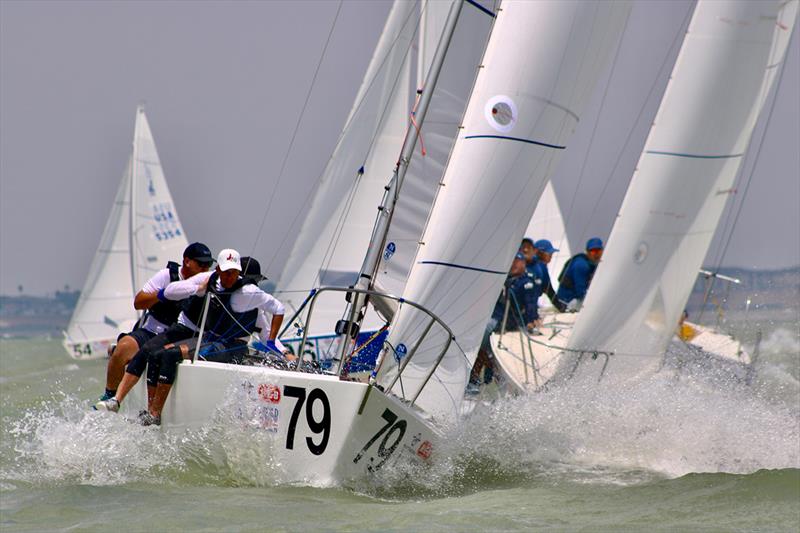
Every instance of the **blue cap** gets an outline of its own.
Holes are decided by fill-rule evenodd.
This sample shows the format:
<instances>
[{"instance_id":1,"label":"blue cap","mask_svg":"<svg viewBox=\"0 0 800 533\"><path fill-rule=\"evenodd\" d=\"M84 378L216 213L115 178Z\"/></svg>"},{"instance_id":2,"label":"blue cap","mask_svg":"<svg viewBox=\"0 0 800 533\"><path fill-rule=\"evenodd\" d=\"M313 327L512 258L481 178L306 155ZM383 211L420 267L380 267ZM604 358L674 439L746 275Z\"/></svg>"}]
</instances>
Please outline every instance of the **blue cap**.
<instances>
[{"instance_id":1,"label":"blue cap","mask_svg":"<svg viewBox=\"0 0 800 533\"><path fill-rule=\"evenodd\" d=\"M599 249L603 250L603 243L601 239L597 237L592 237L594 238L589 239L586 244L586 250Z\"/></svg>"},{"instance_id":2,"label":"blue cap","mask_svg":"<svg viewBox=\"0 0 800 533\"><path fill-rule=\"evenodd\" d=\"M519 252L515 254L514 259L519 259L525 261L526 261L526 257L521 253Z\"/></svg>"},{"instance_id":3,"label":"blue cap","mask_svg":"<svg viewBox=\"0 0 800 533\"><path fill-rule=\"evenodd\" d=\"M210 265L214 260L210 250L204 243L196 242L187 246L183 253L183 257L196 260L198 263Z\"/></svg>"},{"instance_id":4,"label":"blue cap","mask_svg":"<svg viewBox=\"0 0 800 533\"><path fill-rule=\"evenodd\" d=\"M535 242L534 245L538 251L551 254L560 250L554 248L550 240L542 239Z\"/></svg>"}]
</instances>

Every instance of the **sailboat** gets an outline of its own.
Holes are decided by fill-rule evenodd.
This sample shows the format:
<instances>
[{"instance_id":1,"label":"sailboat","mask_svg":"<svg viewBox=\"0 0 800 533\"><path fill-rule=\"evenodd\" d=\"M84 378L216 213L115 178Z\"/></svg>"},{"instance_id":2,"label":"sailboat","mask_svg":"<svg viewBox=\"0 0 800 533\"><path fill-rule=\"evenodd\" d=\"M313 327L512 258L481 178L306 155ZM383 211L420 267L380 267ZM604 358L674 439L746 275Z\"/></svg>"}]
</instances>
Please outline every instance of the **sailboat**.
<instances>
[{"instance_id":1,"label":"sailboat","mask_svg":"<svg viewBox=\"0 0 800 533\"><path fill-rule=\"evenodd\" d=\"M64 333L63 346L73 359L94 359L107 357L108 347L115 342L119 333L131 330L139 317L133 306L134 296L146 281L169 261L180 257L188 243L167 185L149 124L142 105L136 111L132 152L118 189L112 208L81 294L67 329Z\"/></svg>"},{"instance_id":2,"label":"sailboat","mask_svg":"<svg viewBox=\"0 0 800 533\"><path fill-rule=\"evenodd\" d=\"M226 424L241 422L262 431L270 445L267 451L287 481L329 482L371 473L400 456L426 461L435 458L437 438L453 419L480 341L471 331L476 323L482 328L524 230L549 177L619 37L630 7L627 2L504 2L497 12L459 0L452 2L407 132L358 275L352 286L325 286L314 289L291 323L301 323L304 339L314 328L315 303L325 295L347 296L337 373L319 372L300 362L292 367L231 365L192 360L180 364L179 377L161 417L164 429L206 425L232 399L236 405L235 416L223 415ZM457 138L416 251L402 296L376 290L390 232L403 197L403 178L407 174L448 47L462 9L479 9L494 25ZM369 383L353 380L342 372L359 347L350 341L357 332L366 306L379 299L395 302L389 335ZM132 415L145 404L144 392L141 386L122 408ZM498 221L497 203L519 209ZM454 302L451 293L465 296Z\"/></svg>"},{"instance_id":3,"label":"sailboat","mask_svg":"<svg viewBox=\"0 0 800 533\"><path fill-rule=\"evenodd\" d=\"M523 333L509 333L493 339L499 346L499 361L518 390L541 387L555 375L571 376L579 369L599 376L632 372L634 368L657 368L662 362L715 231L758 118L782 62L797 15L798 2L721 2L700 0L696 8L659 109L591 287L582 310L577 315L559 314L552 316L538 339ZM694 346L744 364L751 362L739 343L699 326Z\"/></svg>"}]
</instances>

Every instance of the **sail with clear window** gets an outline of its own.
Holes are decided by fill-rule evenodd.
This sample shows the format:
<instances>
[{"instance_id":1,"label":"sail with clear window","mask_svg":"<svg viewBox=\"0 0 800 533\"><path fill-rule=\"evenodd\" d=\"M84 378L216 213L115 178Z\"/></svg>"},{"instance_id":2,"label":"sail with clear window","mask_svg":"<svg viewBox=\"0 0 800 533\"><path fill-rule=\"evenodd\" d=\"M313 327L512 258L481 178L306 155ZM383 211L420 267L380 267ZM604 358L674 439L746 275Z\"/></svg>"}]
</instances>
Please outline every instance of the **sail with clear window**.
<instances>
[{"instance_id":1,"label":"sail with clear window","mask_svg":"<svg viewBox=\"0 0 800 533\"><path fill-rule=\"evenodd\" d=\"M612 351L611 361L629 369L638 356L661 357L672 337L728 199L760 113L784 57L798 9L798 1L699 1L662 101L593 282L568 343L572 356L563 360L563 369L573 368L579 352Z\"/></svg>"},{"instance_id":2,"label":"sail with clear window","mask_svg":"<svg viewBox=\"0 0 800 533\"><path fill-rule=\"evenodd\" d=\"M573 131L593 89L621 35L630 7L628 2L506 2L501 5L466 112L463 127L458 136L403 295L436 313L454 331L455 339L437 367L438 355L447 340L443 331L433 332L419 346L406 341L425 329L429 319L407 306L395 316L389 340L394 357L385 357L378 381L400 396L413 400L426 411L448 420L457 415L469 373L486 324L513 257L548 180ZM400 380L394 380L405 357L409 358Z\"/></svg>"},{"instance_id":3,"label":"sail with clear window","mask_svg":"<svg viewBox=\"0 0 800 533\"><path fill-rule=\"evenodd\" d=\"M119 333L130 331L139 316L133 305L134 295L153 274L164 267L168 261L180 261L187 241L165 179L152 134L143 107L139 106L136 113L132 153L119 187L99 245L92 262L87 279L65 334L64 345L69 354L75 359L88 359L105 357L109 345L115 341Z\"/></svg>"}]
</instances>

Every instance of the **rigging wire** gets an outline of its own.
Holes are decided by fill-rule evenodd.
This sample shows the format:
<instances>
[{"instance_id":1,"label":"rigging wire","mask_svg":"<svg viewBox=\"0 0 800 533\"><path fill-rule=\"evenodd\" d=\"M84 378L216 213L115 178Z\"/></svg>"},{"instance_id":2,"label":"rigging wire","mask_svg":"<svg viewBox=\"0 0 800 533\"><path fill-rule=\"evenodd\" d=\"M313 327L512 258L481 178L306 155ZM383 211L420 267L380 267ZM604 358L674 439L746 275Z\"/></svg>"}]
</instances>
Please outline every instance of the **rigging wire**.
<instances>
[{"instance_id":1,"label":"rigging wire","mask_svg":"<svg viewBox=\"0 0 800 533\"><path fill-rule=\"evenodd\" d=\"M618 153L613 166L603 185L603 187L597 196L592 208L591 215L587 218L581 234L585 237L586 236L590 225L599 207L601 200L606 193L621 162L626 149L629 145L636 129L636 125L640 122L648 103L653 95L666 66L667 66L681 35L685 35L688 30L687 26L693 12L693 6L690 6L678 30L673 38L672 42L661 64L635 119L633 127L630 128L627 136L622 148ZM613 228L613 221L612 226L608 231L609 235ZM663 90L666 91L666 85Z\"/></svg>"},{"instance_id":2,"label":"rigging wire","mask_svg":"<svg viewBox=\"0 0 800 533\"><path fill-rule=\"evenodd\" d=\"M289 144L283 158L275 187L273 189L261 220L255 239L251 248L251 254L255 250L263 231L267 216L268 215L276 193L284 176L284 173L289 156L292 151L296 137L303 119L321 67L323 63L343 5L343 0L340 0L324 46L315 70L308 90L300 113L298 118ZM272 260L276 254L274 251ZM269 265L273 264L271 259Z\"/></svg>"},{"instance_id":3,"label":"rigging wire","mask_svg":"<svg viewBox=\"0 0 800 533\"><path fill-rule=\"evenodd\" d=\"M371 138L365 155L353 186L351 194L345 207L340 215L334 234L326 249L325 255L323 255L322 263L313 284L315 285L322 280L319 279L319 272L328 268L341 238L345 222L349 214L363 175L363 171L372 152L380 131L387 118L388 112L392 99L387 98L382 110L379 122ZM418 32L421 21L424 14L424 9L419 12L414 30L412 34L405 52L403 66L408 59L411 47ZM398 90L398 81L403 71L402 67L397 73L392 84L393 92ZM404 24L404 28L411 18L411 14L406 20ZM396 43L402 33L402 30L395 41ZM380 216L380 212L377 212L376 219Z\"/></svg>"},{"instance_id":4,"label":"rigging wire","mask_svg":"<svg viewBox=\"0 0 800 533\"><path fill-rule=\"evenodd\" d=\"M351 126L363 104L367 96L371 91L374 84L392 53L387 53L376 70L375 76L370 81L366 89L363 93L362 98L354 107L337 141L337 147L338 147L346 133ZM301 215L306 214L310 203L315 196L309 194L301 206L297 211L284 236L280 243L276 248L267 266L267 271L271 267L277 257L277 252L282 249L290 235L295 235L291 230L294 227ZM329 158L328 162L318 176L312 190L316 190L321 182L331 161L336 153L336 148ZM404 35L402 29L395 38L389 49L391 51L395 46L402 35ZM413 9L403 24L404 29L413 14ZM375 141L378 133L374 133L369 146L371 148Z\"/></svg>"},{"instance_id":5,"label":"rigging wire","mask_svg":"<svg viewBox=\"0 0 800 533\"><path fill-rule=\"evenodd\" d=\"M733 221L715 267L714 272L718 272L730 245L746 198L752 183L752 179L755 173L767 134L768 128L772 118L776 105L778 93L778 88L780 87L785 69L786 62L784 58L781 63L781 67L775 87L769 112L766 119L753 160L753 164L747 177L743 194L733 217ZM710 279L708 292L710 293L716 279L716 275ZM730 211L734 211L733 205Z\"/></svg>"},{"instance_id":6,"label":"rigging wire","mask_svg":"<svg viewBox=\"0 0 800 533\"><path fill-rule=\"evenodd\" d=\"M590 137L589 144L582 162L577 185L573 194L568 211L564 226L564 235L560 236L562 241L566 236L566 223L571 216L578 190L579 190L584 178L586 166L588 161L589 154L594 143L594 139L600 122L599 118L602 114L606 101L611 80L612 80L617 67L620 52L622 49L622 44L630 19L630 10L625 20L620 39L616 48L610 71L606 81L597 118L594 123Z\"/></svg>"}]
</instances>

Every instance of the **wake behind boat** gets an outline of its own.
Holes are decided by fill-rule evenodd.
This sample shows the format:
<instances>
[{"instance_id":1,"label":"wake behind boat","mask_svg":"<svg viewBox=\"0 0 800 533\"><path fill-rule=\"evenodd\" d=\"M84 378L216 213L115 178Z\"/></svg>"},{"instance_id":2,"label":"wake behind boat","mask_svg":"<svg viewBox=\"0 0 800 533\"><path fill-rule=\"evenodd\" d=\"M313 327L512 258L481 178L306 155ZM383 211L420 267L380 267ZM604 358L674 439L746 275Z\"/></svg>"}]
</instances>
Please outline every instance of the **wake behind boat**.
<instances>
[{"instance_id":1,"label":"wake behind boat","mask_svg":"<svg viewBox=\"0 0 800 533\"><path fill-rule=\"evenodd\" d=\"M136 111L132 152L80 297L64 335L63 346L73 359L95 359L107 357L109 346L115 342L120 332L129 332L140 317L132 305L134 296L144 282L170 260L180 256L188 243L165 179L152 134L142 105Z\"/></svg>"}]
</instances>

